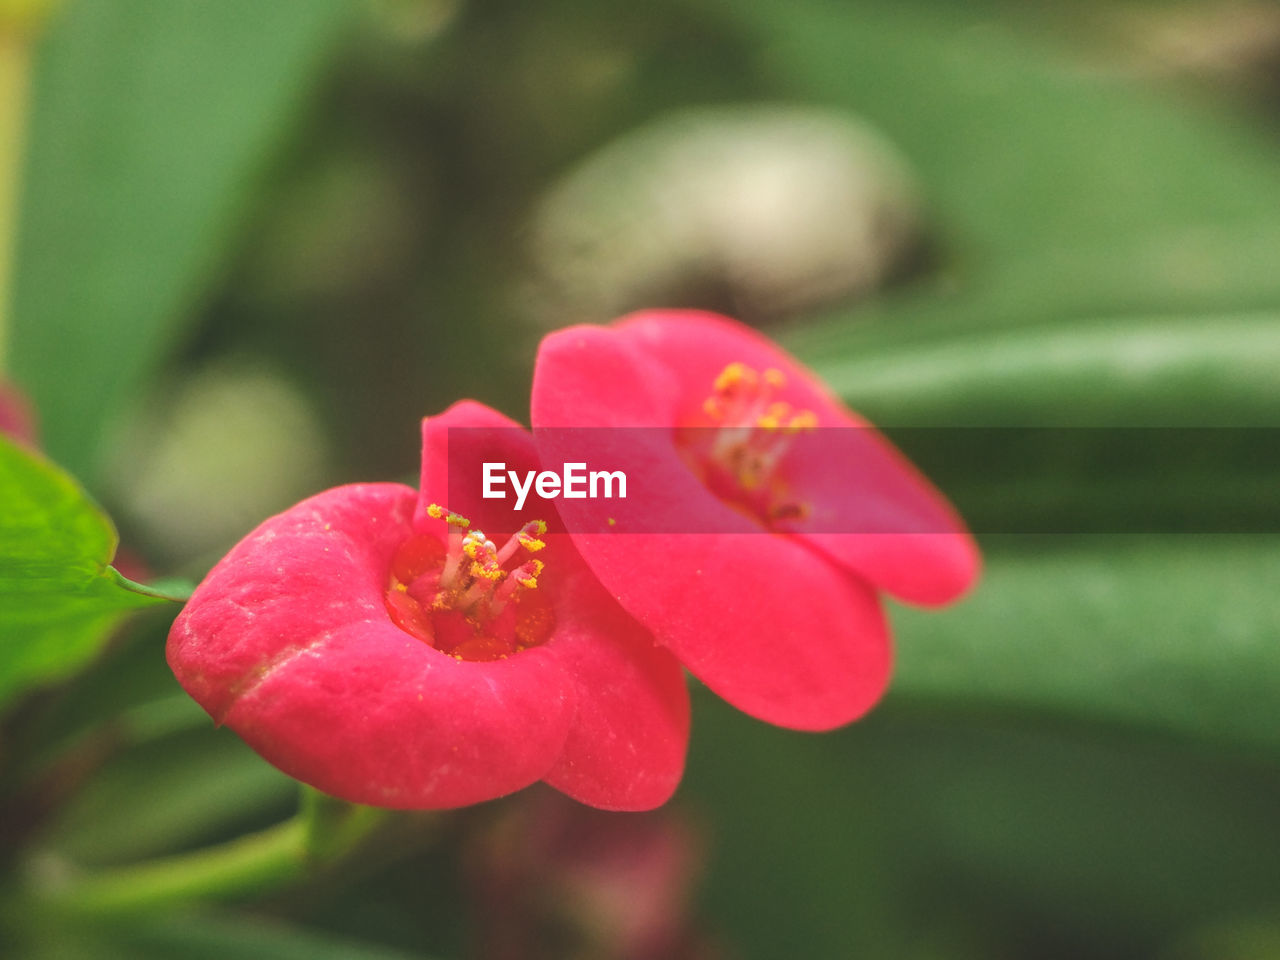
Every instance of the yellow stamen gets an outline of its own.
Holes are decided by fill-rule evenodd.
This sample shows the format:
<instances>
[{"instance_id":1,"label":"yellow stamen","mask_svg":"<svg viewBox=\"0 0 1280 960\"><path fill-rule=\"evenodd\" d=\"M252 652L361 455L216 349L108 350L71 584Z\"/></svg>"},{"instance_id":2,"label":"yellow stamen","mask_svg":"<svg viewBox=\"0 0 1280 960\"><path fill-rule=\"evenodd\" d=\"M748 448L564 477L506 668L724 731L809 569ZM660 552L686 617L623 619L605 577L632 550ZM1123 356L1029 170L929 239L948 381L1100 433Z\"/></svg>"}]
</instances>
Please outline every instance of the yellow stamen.
<instances>
[{"instance_id":1,"label":"yellow stamen","mask_svg":"<svg viewBox=\"0 0 1280 960\"><path fill-rule=\"evenodd\" d=\"M758 375L755 370L740 362L732 362L718 375L714 383L714 389L718 392L725 392L739 385L754 387L758 381Z\"/></svg>"},{"instance_id":2,"label":"yellow stamen","mask_svg":"<svg viewBox=\"0 0 1280 960\"><path fill-rule=\"evenodd\" d=\"M534 558L526 565L532 568L528 574L522 575L517 570L515 579L518 584L529 589L536 589L538 585L538 577L544 568L543 562Z\"/></svg>"},{"instance_id":3,"label":"yellow stamen","mask_svg":"<svg viewBox=\"0 0 1280 960\"><path fill-rule=\"evenodd\" d=\"M444 519L448 525L464 528L470 527L470 521L466 518L445 509L437 504L432 503L428 506L427 511L428 515L436 519Z\"/></svg>"},{"instance_id":4,"label":"yellow stamen","mask_svg":"<svg viewBox=\"0 0 1280 960\"><path fill-rule=\"evenodd\" d=\"M815 413L809 410L802 410L792 417L788 424L788 429L793 432L806 432L814 430L818 427L818 419Z\"/></svg>"},{"instance_id":5,"label":"yellow stamen","mask_svg":"<svg viewBox=\"0 0 1280 960\"><path fill-rule=\"evenodd\" d=\"M505 575L504 571L499 567L491 563L484 563L480 561L474 561L469 569L470 576L496 582L502 579Z\"/></svg>"},{"instance_id":6,"label":"yellow stamen","mask_svg":"<svg viewBox=\"0 0 1280 960\"><path fill-rule=\"evenodd\" d=\"M744 363L735 361L727 364L713 382L713 394L702 403L702 411L718 425L701 453L706 459L702 475L714 474L728 480L729 488L721 494L732 500L739 500L754 514L768 522L793 519L805 515L805 505L790 502L784 483L776 474L796 434L815 430L819 424L817 415L811 410L797 410L790 403L776 398L779 391L787 385L788 378L779 368L769 367L760 372Z\"/></svg>"}]
</instances>

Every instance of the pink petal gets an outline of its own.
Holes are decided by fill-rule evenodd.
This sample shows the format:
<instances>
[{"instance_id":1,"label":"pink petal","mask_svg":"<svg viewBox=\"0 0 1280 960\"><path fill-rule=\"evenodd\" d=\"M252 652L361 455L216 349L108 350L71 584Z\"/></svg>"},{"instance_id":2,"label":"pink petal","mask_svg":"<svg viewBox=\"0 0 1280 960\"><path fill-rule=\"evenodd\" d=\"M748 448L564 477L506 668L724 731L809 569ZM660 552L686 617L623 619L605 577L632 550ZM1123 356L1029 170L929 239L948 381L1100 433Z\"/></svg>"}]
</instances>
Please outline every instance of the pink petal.
<instances>
[{"instance_id":1,"label":"pink petal","mask_svg":"<svg viewBox=\"0 0 1280 960\"><path fill-rule=\"evenodd\" d=\"M609 809L638 810L659 806L669 798L681 778L688 739L689 717L688 694L678 662L608 596L582 560L568 535L552 532L543 537L547 546L536 555L547 562L538 587L553 601L557 624L550 640L536 650L554 658L576 682L578 707L562 756L546 778L556 788L585 803ZM488 533L514 530L536 517L550 522L554 532L559 517L546 511L547 504L515 513L508 502L482 498L478 462L491 457L521 472L540 469L532 436L515 422L480 404L465 400L423 423L423 490L418 516L425 517L425 503L448 501L448 508L467 517ZM533 651L525 651L511 658L518 660Z\"/></svg>"},{"instance_id":2,"label":"pink petal","mask_svg":"<svg viewBox=\"0 0 1280 960\"><path fill-rule=\"evenodd\" d=\"M939 605L955 601L976 583L981 564L979 550L958 515L914 466L873 427L828 429L795 437L787 456L784 473L793 496L811 507L807 517L786 523L786 529L851 573L858 575L902 600L922 605Z\"/></svg>"},{"instance_id":3,"label":"pink petal","mask_svg":"<svg viewBox=\"0 0 1280 960\"><path fill-rule=\"evenodd\" d=\"M35 447L37 443L36 420L33 407L25 395L12 384L0 382L0 435L7 436L30 447Z\"/></svg>"},{"instance_id":4,"label":"pink petal","mask_svg":"<svg viewBox=\"0 0 1280 960\"><path fill-rule=\"evenodd\" d=\"M606 589L697 677L734 706L769 723L800 729L827 730L856 718L870 708L886 688L890 667L888 628L872 589L840 571L815 552L785 538L753 534L693 536L642 534L627 536L594 534L575 537Z\"/></svg>"},{"instance_id":5,"label":"pink petal","mask_svg":"<svg viewBox=\"0 0 1280 960\"><path fill-rule=\"evenodd\" d=\"M182 685L207 710L285 772L346 800L398 807L449 807L502 795L536 781L553 765L563 746L575 710L573 682L551 656L534 649L507 661L472 663L455 661L393 625L383 600L392 553L410 535L416 492L396 484L346 486L318 495L265 522L215 566L175 622L168 643L169 662Z\"/></svg>"},{"instance_id":6,"label":"pink petal","mask_svg":"<svg viewBox=\"0 0 1280 960\"><path fill-rule=\"evenodd\" d=\"M600 514L613 518L612 531L618 533L695 530L740 533L764 532L759 524L741 515L712 494L681 459L673 442L682 385L676 372L660 360L639 349L615 329L581 326L564 329L545 338L539 351L532 394L533 433L543 459L550 464L584 460L594 467L623 470L633 487L626 500L559 500L556 505L567 529L574 534L602 529ZM588 553L583 556L593 566L595 558Z\"/></svg>"},{"instance_id":7,"label":"pink petal","mask_svg":"<svg viewBox=\"0 0 1280 960\"><path fill-rule=\"evenodd\" d=\"M523 471L538 468L537 456L530 435L519 423L483 404L470 400L455 402L441 414L422 420L422 455L419 502L416 507L414 523L420 529L442 530L444 525L427 517L427 507L433 503L469 518L473 525L492 533L513 532L535 517L553 525L558 518L544 509L541 513L532 505L538 502L530 497L530 506L521 512L514 511L512 500L485 499L482 495L482 465L484 461L506 462L509 468Z\"/></svg>"},{"instance_id":8,"label":"pink petal","mask_svg":"<svg viewBox=\"0 0 1280 960\"><path fill-rule=\"evenodd\" d=\"M583 565L573 584L574 616L562 624L551 644L565 668L579 683L578 712L559 761L545 778L551 786L586 804L612 810L646 810L665 804L677 787L683 772L690 727L690 699L679 662L667 651L655 645L653 637L609 597Z\"/></svg>"},{"instance_id":9,"label":"pink petal","mask_svg":"<svg viewBox=\"0 0 1280 960\"><path fill-rule=\"evenodd\" d=\"M787 378L777 398L817 416L819 431L798 437L784 462L785 476L795 497L812 508L810 518L787 527L837 565L906 601L933 604L951 601L973 585L980 565L978 552L958 516L937 490L876 430L847 408L808 370L761 335L726 318L693 310L633 314L610 328L578 327L558 332L544 340L535 374L532 410L536 433L547 427L652 427L694 423L717 375L731 362L741 362L759 371L775 367ZM655 480L650 486L672 493L662 501L644 500L643 507L677 529L686 514L690 529L741 530L743 524L697 480L680 479L680 472L692 477L672 445L663 451L660 435L621 430L613 450L604 436L591 441L616 460L626 459ZM583 504L560 507L571 530L599 529Z\"/></svg>"},{"instance_id":10,"label":"pink petal","mask_svg":"<svg viewBox=\"0 0 1280 960\"><path fill-rule=\"evenodd\" d=\"M167 646L170 664L183 686L219 723L242 689L253 682L269 664L305 649L340 627L363 621L391 623L385 608L386 574L393 551L405 538L416 495L409 487L392 484L359 484L334 489L310 498L261 524L232 549L209 573L175 621Z\"/></svg>"},{"instance_id":11,"label":"pink petal","mask_svg":"<svg viewBox=\"0 0 1280 960\"><path fill-rule=\"evenodd\" d=\"M575 686L551 652L533 648L505 661L467 662L447 657L389 623L362 622L339 629L317 647L279 665L235 702L225 720L268 760L290 775L351 801L387 807L441 809L480 802L524 788L542 777L560 752L574 714Z\"/></svg>"}]
</instances>

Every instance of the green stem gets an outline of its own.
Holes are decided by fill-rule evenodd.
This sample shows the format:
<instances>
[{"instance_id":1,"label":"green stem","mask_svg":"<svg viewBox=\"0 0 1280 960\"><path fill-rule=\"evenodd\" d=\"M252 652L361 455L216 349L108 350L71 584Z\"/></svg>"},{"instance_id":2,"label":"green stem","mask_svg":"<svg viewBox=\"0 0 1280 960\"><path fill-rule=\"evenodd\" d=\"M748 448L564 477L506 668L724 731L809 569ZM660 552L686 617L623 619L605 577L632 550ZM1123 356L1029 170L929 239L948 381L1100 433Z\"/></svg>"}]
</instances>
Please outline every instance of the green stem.
<instances>
[{"instance_id":1,"label":"green stem","mask_svg":"<svg viewBox=\"0 0 1280 960\"><path fill-rule=\"evenodd\" d=\"M340 860L359 846L390 814L387 810L350 804L302 786L300 809L294 817L271 828L209 848L124 867L97 871L44 890L37 906L66 914L85 916L115 916L151 912L187 903L239 897L280 887L302 877L309 869Z\"/></svg>"},{"instance_id":2,"label":"green stem","mask_svg":"<svg viewBox=\"0 0 1280 960\"><path fill-rule=\"evenodd\" d=\"M302 875L308 866L307 844L308 826L300 815L271 828L214 847L131 866L98 871L48 893L44 902L57 909L84 915L114 915L150 911L194 901L235 897L278 886Z\"/></svg>"},{"instance_id":3,"label":"green stem","mask_svg":"<svg viewBox=\"0 0 1280 960\"><path fill-rule=\"evenodd\" d=\"M131 580L123 575L113 566L108 566L106 570L107 576L125 589L143 596L183 603L189 599L194 589L192 582L176 578L171 578L146 585Z\"/></svg>"}]
</instances>

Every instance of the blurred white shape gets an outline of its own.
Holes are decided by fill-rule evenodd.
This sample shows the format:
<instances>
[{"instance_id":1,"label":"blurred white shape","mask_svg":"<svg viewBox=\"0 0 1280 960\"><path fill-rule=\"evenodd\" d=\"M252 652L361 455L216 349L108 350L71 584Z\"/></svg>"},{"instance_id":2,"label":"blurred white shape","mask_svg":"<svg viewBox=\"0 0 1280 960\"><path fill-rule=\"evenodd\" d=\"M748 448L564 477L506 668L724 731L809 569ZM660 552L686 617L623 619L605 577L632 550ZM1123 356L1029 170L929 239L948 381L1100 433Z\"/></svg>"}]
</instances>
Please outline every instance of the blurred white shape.
<instances>
[{"instance_id":1,"label":"blurred white shape","mask_svg":"<svg viewBox=\"0 0 1280 960\"><path fill-rule=\"evenodd\" d=\"M213 364L177 386L167 404L147 411L130 440L121 445L112 473L115 496L126 516L163 552L180 561L229 546L264 519L323 487L329 446L321 424L301 390L278 373L257 362Z\"/></svg>"},{"instance_id":2,"label":"blurred white shape","mask_svg":"<svg viewBox=\"0 0 1280 960\"><path fill-rule=\"evenodd\" d=\"M847 114L818 108L761 105L687 110L665 116L617 140L590 156L551 189L534 218L532 248L548 321L601 320L636 307L705 302L763 321L881 287L919 245L922 215L919 193L904 160L880 133Z\"/></svg>"}]
</instances>

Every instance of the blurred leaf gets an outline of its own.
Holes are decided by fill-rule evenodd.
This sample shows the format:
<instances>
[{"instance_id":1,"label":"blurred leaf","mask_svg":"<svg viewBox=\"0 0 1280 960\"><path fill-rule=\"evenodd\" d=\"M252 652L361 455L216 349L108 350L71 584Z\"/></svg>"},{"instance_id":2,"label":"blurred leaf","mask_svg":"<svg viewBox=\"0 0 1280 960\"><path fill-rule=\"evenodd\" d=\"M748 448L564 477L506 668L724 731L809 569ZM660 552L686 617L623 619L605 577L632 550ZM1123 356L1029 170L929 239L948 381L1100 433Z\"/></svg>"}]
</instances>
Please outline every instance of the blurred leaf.
<instances>
[{"instance_id":1,"label":"blurred leaf","mask_svg":"<svg viewBox=\"0 0 1280 960\"><path fill-rule=\"evenodd\" d=\"M37 454L0 437L0 619L4 645L0 649L0 704L29 685L56 680L82 665L99 649L111 630L128 611L165 602L164 596L124 580L109 564L116 547L116 533L110 521L68 474Z\"/></svg>"},{"instance_id":2,"label":"blurred leaf","mask_svg":"<svg viewBox=\"0 0 1280 960\"><path fill-rule=\"evenodd\" d=\"M1270 854L1280 840L1274 809L1280 783L1275 767L1255 767L1139 738L1106 736L1091 727L1047 728L1032 723L957 722L953 713L936 710L922 716L888 702L860 723L817 737L755 723L700 690L690 762L680 798L714 812L713 853L704 900L715 929L723 930L736 956L764 959L787 955L799 936L811 956L1004 957L1151 956L1175 934L1230 912L1262 909L1280 899L1280 861Z\"/></svg>"},{"instance_id":3,"label":"blurred leaf","mask_svg":"<svg viewBox=\"0 0 1280 960\"><path fill-rule=\"evenodd\" d=\"M290 128L349 7L345 0L281 0L267 4L246 0L134 0L118 3L68 3L47 34L38 59L17 264L11 345L13 375L34 396L50 452L82 477L93 477L103 424L127 402L170 347L227 247L256 176Z\"/></svg>"},{"instance_id":4,"label":"blurred leaf","mask_svg":"<svg viewBox=\"0 0 1280 960\"><path fill-rule=\"evenodd\" d=\"M1272 909L1266 917L1238 919L1213 924L1178 944L1167 954L1167 960L1280 960L1280 921Z\"/></svg>"},{"instance_id":5,"label":"blurred leaf","mask_svg":"<svg viewBox=\"0 0 1280 960\"><path fill-rule=\"evenodd\" d=\"M1018 709L1089 723L1110 723L1280 755L1280 606L1275 587L1280 581L1280 543L1275 536L1243 535L1234 537L1168 536L1142 539L1098 536L1065 543L1053 538L1019 543L1018 537L988 541L988 567L974 595L944 612L894 609L897 667L890 700L953 705L970 709ZM992 552L993 544L1018 548Z\"/></svg>"},{"instance_id":6,"label":"blurred leaf","mask_svg":"<svg viewBox=\"0 0 1280 960\"><path fill-rule=\"evenodd\" d=\"M260 758L229 730L215 730L207 718L201 727L181 729L167 737L135 743L105 768L66 806L48 840L59 853L85 865L116 865L220 840L235 831L264 827L292 811L296 804L297 784ZM141 807L150 811L141 820L136 813ZM191 715L201 712L188 700Z\"/></svg>"},{"instance_id":7,"label":"blurred leaf","mask_svg":"<svg viewBox=\"0 0 1280 960\"><path fill-rule=\"evenodd\" d=\"M139 932L129 940L145 952L141 956L168 957L178 954L190 960L220 960L231 957L241 960L407 960L424 956L416 952L410 954L389 948L280 924L240 918L210 919L194 917L161 925Z\"/></svg>"},{"instance_id":8,"label":"blurred leaf","mask_svg":"<svg viewBox=\"0 0 1280 960\"><path fill-rule=\"evenodd\" d=\"M1255 314L1185 317L1135 317L949 330L903 326L873 331L845 325L798 331L790 343L851 406L879 425L950 496L977 532L1280 531L1280 429L1280 315Z\"/></svg>"},{"instance_id":9,"label":"blurred leaf","mask_svg":"<svg viewBox=\"0 0 1280 960\"><path fill-rule=\"evenodd\" d=\"M308 930L300 927L241 916L188 914L162 921L97 928L90 926L69 926L64 922L35 938L26 957L37 960L166 960L180 955L185 960L408 960L422 955Z\"/></svg>"},{"instance_id":10,"label":"blurred leaf","mask_svg":"<svg viewBox=\"0 0 1280 960\"><path fill-rule=\"evenodd\" d=\"M912 0L900 3L751 0L733 5L731 17L755 30L765 50L764 62L785 95L844 107L874 122L905 151L926 186L944 247L944 276L917 298L894 298L859 312L860 319L935 321L939 324L1025 323L1082 314L1251 308L1280 302L1280 233L1270 212L1280 206L1280 167L1270 138L1236 114L1170 90L1144 89L1128 71L1101 66L1101 52L1087 47L1091 24L1101 36L1106 26L1105 5L1072 5L1072 48L1055 29L1055 10L1037 7L1038 17L1020 17L1026 9L996 0L959 5Z\"/></svg>"},{"instance_id":11,"label":"blurred leaf","mask_svg":"<svg viewBox=\"0 0 1280 960\"><path fill-rule=\"evenodd\" d=\"M817 371L848 402L875 422L897 426L1278 426L1280 415L1280 314L1261 313L1237 315L1128 317L1043 324L1034 328L1004 327L953 330L900 328L870 332L848 325L798 331L789 341L800 355L812 358Z\"/></svg>"}]
</instances>

